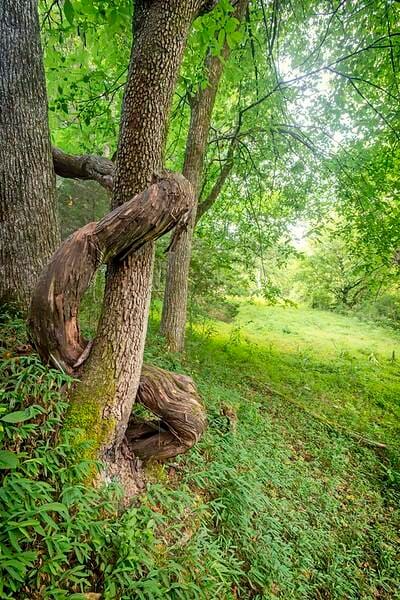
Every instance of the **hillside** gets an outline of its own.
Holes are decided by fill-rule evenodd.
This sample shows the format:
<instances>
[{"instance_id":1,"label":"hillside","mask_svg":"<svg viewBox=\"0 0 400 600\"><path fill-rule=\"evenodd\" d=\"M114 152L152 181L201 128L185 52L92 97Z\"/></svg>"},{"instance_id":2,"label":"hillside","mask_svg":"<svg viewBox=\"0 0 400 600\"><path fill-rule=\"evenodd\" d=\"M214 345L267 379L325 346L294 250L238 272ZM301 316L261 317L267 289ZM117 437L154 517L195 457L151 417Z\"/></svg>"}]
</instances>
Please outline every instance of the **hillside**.
<instances>
[{"instance_id":1,"label":"hillside","mask_svg":"<svg viewBox=\"0 0 400 600\"><path fill-rule=\"evenodd\" d=\"M130 510L116 518L115 499L76 486L76 478L84 479L84 467L76 468L73 455L55 440L45 419L40 425L40 437L14 473L6 478L1 500L11 523L2 540L10 549L10 562L4 561L3 597L37 597L24 594L39 580L46 598L85 598L80 592L90 590L106 600L139 598L284 599L348 599L397 598L399 582L396 555L398 549L396 487L395 416L398 412L399 378L396 358L400 339L396 333L346 317L300 309L271 308L261 303L243 303L233 323L212 322L191 337L186 357L180 364L175 355L165 353L160 339L150 331L147 358L160 366L187 371L195 377L208 408L209 430L193 451L167 464L152 463L146 466L147 488ZM389 445L388 449L373 448L358 438L357 434ZM25 481L25 497L15 502L16 485ZM32 465L45 460L40 444L47 444L45 473ZM2 364L11 381L9 362L20 360L8 354ZM27 559L15 546L38 554ZM31 501L36 506L34 523L27 507ZM351 425L351 435L333 423ZM21 408L13 395L13 410ZM71 476L75 477L74 494L71 490ZM43 370L37 380L44 386ZM19 595L9 594L13 584ZM47 483L39 483L46 473ZM17 570L25 559L25 569Z\"/></svg>"}]
</instances>

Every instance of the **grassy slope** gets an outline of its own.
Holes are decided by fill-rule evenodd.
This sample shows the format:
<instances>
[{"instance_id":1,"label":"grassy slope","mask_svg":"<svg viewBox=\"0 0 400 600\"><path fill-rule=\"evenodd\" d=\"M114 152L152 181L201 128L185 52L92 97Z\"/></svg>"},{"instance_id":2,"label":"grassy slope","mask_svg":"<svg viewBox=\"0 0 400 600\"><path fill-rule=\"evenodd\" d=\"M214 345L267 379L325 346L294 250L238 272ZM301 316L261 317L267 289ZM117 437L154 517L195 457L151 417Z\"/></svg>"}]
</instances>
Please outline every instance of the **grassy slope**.
<instances>
[{"instance_id":1,"label":"grassy slope","mask_svg":"<svg viewBox=\"0 0 400 600\"><path fill-rule=\"evenodd\" d=\"M337 599L368 598L396 598L399 590L395 555L398 544L394 491L389 481L392 473L374 451L361 446L351 438L326 427L307 413L269 391L271 386L290 395L304 406L354 429L391 443L394 439L396 406L400 382L396 363L390 362L392 349L399 350L399 338L390 332L344 317L300 309L286 309L244 304L234 325L214 324L206 337L192 339L184 368L193 374L207 403L210 423L208 432L195 451L179 460L173 468L161 467L157 475L165 474L167 487L160 486L154 509L166 519L158 534L166 541L160 544L159 568L167 568L172 559L179 564L178 591L169 590L168 597L225 599L244 598ZM169 368L181 368L173 356L165 357L154 338L148 352L150 358ZM189 498L178 511L172 511L167 502L173 485L178 498L189 490Z\"/></svg>"},{"instance_id":2,"label":"grassy slope","mask_svg":"<svg viewBox=\"0 0 400 600\"><path fill-rule=\"evenodd\" d=\"M234 324L216 323L191 339L185 359L166 354L160 339L150 331L147 359L167 368L192 373L208 406L209 429L195 450L167 465L148 465L149 488L132 509L116 520L112 508L105 509L95 493L70 485L68 473L77 470L73 465L63 467L66 447L51 449L52 440L33 444L46 466L47 480L52 472L47 497L35 497L38 481L29 458L9 482L9 509L14 523L38 515L21 508L25 502L64 502L64 512L57 515L57 525L46 517L42 525L45 530L26 530L24 548L40 550L40 565L29 568L29 590L36 590L39 579L47 592L5 596L0 592L0 597L44 597L55 600L82 599L79 590L101 592L103 600L155 599L264 600L400 599L397 561L399 516L396 501L395 473L386 453L378 453L323 423L270 389L279 390L307 409L392 444L395 430L393 417L398 395L397 363L390 362L392 350L400 345L394 333L331 314L244 304ZM17 381L27 380L33 389L28 395L41 395L41 374L37 383L19 367ZM21 475L32 496L27 501L27 491L15 502L13 487ZM312 327L311 320L321 327L319 335ZM42 426L53 430L49 418ZM12 402L22 394L16 388ZM26 422L27 436L32 425Z\"/></svg>"},{"instance_id":3,"label":"grassy slope","mask_svg":"<svg viewBox=\"0 0 400 600\"><path fill-rule=\"evenodd\" d=\"M262 301L242 304L233 327L222 323L218 325L217 334L230 337L239 342L236 353L237 359L248 365L258 383L264 381L310 410L372 439L394 444L398 443L400 420L400 381L398 361L400 357L400 336L394 331L363 322L354 317L303 308L268 307Z\"/></svg>"}]
</instances>

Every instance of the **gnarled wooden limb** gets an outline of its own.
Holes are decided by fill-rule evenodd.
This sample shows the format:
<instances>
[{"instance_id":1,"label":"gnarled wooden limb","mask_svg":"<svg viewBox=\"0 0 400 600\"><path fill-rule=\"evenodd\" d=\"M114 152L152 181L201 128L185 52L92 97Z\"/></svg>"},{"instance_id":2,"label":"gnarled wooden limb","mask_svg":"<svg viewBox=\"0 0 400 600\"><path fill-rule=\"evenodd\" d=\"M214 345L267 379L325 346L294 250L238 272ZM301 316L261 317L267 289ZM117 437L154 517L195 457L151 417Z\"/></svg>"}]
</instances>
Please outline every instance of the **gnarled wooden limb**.
<instances>
[{"instance_id":1,"label":"gnarled wooden limb","mask_svg":"<svg viewBox=\"0 0 400 600\"><path fill-rule=\"evenodd\" d=\"M56 174L62 177L67 178L90 180L94 180L110 191L112 190L115 167L114 163L110 159L95 155L84 155L78 156L65 153L61 149L53 147L52 150L53 165Z\"/></svg>"},{"instance_id":2,"label":"gnarled wooden limb","mask_svg":"<svg viewBox=\"0 0 400 600\"><path fill-rule=\"evenodd\" d=\"M78 318L80 301L95 271L101 263L122 259L148 242L156 239L176 226L184 227L190 217L194 201L193 193L190 183L180 174L169 174L146 190L112 211L97 223L90 223L77 231L64 241L42 273L33 294L28 321L32 341L43 360L69 373L73 373L74 368L86 346L86 341L81 337Z\"/></svg>"},{"instance_id":3,"label":"gnarled wooden limb","mask_svg":"<svg viewBox=\"0 0 400 600\"><path fill-rule=\"evenodd\" d=\"M43 272L35 289L30 307L29 322L31 339L42 359L69 373L74 373L88 357L91 347L81 336L78 317L80 301L95 271L101 263L120 259L175 227L184 227L191 217L194 200L193 190L189 182L181 175L171 174L111 212L98 222L90 223L73 234L60 246ZM160 421L138 422L132 418L126 433L126 439L132 452L139 457L165 459L184 452L193 446L206 428L205 412L193 381L187 376L172 373L144 364L136 399L157 416Z\"/></svg>"},{"instance_id":4,"label":"gnarled wooden limb","mask_svg":"<svg viewBox=\"0 0 400 600\"><path fill-rule=\"evenodd\" d=\"M190 377L166 371L158 367L145 364L143 366L136 401L142 404L161 419L159 421L147 422L138 421L131 417L126 434L128 444L133 453L142 458L149 458L166 459L185 452L197 442L206 428L206 417L204 408L194 383Z\"/></svg>"}]
</instances>

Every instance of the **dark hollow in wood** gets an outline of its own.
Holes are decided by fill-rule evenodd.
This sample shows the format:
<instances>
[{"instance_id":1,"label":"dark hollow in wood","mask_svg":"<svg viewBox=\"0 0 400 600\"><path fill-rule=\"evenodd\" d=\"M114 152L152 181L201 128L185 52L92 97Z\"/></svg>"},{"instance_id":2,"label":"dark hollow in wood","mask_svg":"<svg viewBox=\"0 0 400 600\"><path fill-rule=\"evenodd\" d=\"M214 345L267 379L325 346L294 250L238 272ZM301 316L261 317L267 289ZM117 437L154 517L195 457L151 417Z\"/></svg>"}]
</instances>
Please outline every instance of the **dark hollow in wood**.
<instances>
[{"instance_id":1,"label":"dark hollow in wood","mask_svg":"<svg viewBox=\"0 0 400 600\"><path fill-rule=\"evenodd\" d=\"M135 197L113 210L97 223L91 223L81 228L64 241L52 257L49 263L42 272L33 294L28 319L31 341L44 361L71 374L85 348L87 343L81 336L78 316L81 299L99 265L112 260L120 260L140 248L145 244L158 238L176 226L185 227L189 219L194 202L193 192L190 184L181 174L166 174L163 178Z\"/></svg>"},{"instance_id":2,"label":"dark hollow in wood","mask_svg":"<svg viewBox=\"0 0 400 600\"><path fill-rule=\"evenodd\" d=\"M126 433L126 437L129 447L135 455L144 458L168 459L185 452L189 449L198 441L205 429L207 424L205 411L193 380L187 376L166 371L158 367L145 364L143 366L136 401L143 405L160 419L156 421L144 422L131 417Z\"/></svg>"}]
</instances>

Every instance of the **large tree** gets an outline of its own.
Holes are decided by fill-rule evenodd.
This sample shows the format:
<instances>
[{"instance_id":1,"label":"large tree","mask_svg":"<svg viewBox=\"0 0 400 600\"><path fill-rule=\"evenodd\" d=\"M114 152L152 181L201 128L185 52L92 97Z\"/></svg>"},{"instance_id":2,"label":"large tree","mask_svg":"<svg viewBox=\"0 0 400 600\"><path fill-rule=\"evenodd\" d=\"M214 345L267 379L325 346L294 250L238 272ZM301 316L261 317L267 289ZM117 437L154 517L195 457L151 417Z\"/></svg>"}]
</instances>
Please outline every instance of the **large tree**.
<instances>
[{"instance_id":1,"label":"large tree","mask_svg":"<svg viewBox=\"0 0 400 600\"><path fill-rule=\"evenodd\" d=\"M41 354L59 367L72 371L80 366L88 353L79 331L78 316L79 300L95 269L102 260L109 265L103 309L96 337L79 384L72 395L67 426L80 426L85 438L94 441L93 455L106 460L111 471L130 473L130 468L125 466L127 447L123 444L140 379L149 306L155 239L179 223L184 225L189 218L193 203L193 193L189 182L180 175L170 175L163 170L163 155L171 101L188 33L194 18L213 7L214 3L201 0L176 0L166 3L160 0L137 0L134 4L134 38L127 84L125 89L115 173L113 177L113 211L98 223L89 224L68 238L56 253L41 277L33 298L30 316L32 336ZM189 381L160 375L159 371L147 369L138 392L152 398L146 404L154 404L154 393L178 398L177 387L195 397ZM187 428L188 416L183 410L182 420L170 427L173 433ZM170 446L171 431L164 436L157 435L157 444ZM199 405L195 402L194 414L200 415L200 429L204 426ZM135 441L130 447L135 451L139 449ZM176 389L168 394L172 384ZM168 448L163 455L170 455Z\"/></svg>"},{"instance_id":2,"label":"large tree","mask_svg":"<svg viewBox=\"0 0 400 600\"><path fill-rule=\"evenodd\" d=\"M55 176L53 171L47 111L47 101L42 52L40 42L37 0L3 0L0 4L0 218L1 225L0 246L0 303L13 302L24 310L28 307L32 290L43 267L57 246L59 239L55 200Z\"/></svg>"}]
</instances>

